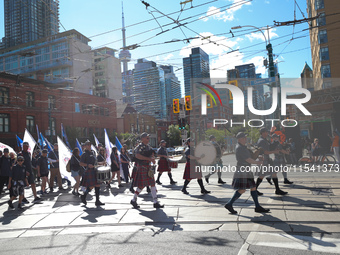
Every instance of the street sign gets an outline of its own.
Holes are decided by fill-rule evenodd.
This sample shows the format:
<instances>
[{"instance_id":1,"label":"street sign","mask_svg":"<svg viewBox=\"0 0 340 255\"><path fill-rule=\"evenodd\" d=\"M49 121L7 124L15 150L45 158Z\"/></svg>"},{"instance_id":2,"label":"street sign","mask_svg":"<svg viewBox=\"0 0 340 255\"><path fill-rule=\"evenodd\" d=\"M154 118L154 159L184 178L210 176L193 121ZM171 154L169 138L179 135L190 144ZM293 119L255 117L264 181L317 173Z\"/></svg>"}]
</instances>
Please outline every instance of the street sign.
<instances>
[{"instance_id":1,"label":"street sign","mask_svg":"<svg viewBox=\"0 0 340 255\"><path fill-rule=\"evenodd\" d=\"M251 83L252 86L256 85L260 85L268 83L271 83L276 81L276 77L269 77L271 78L260 79L252 80Z\"/></svg>"}]
</instances>

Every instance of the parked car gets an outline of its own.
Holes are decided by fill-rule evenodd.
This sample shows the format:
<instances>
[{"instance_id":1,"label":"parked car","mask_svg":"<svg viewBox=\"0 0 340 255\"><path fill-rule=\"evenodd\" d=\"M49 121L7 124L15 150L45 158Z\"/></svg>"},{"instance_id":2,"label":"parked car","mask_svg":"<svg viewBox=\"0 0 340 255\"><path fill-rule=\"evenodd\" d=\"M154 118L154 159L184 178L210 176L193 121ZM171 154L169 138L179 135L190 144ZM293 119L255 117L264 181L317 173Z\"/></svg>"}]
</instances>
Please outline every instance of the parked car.
<instances>
[{"instance_id":1,"label":"parked car","mask_svg":"<svg viewBox=\"0 0 340 255\"><path fill-rule=\"evenodd\" d=\"M167 150L168 153L172 155L173 153L174 155L175 150L176 149L172 147L168 147Z\"/></svg>"},{"instance_id":2,"label":"parked car","mask_svg":"<svg viewBox=\"0 0 340 255\"><path fill-rule=\"evenodd\" d=\"M176 155L183 154L184 154L185 148L184 146L178 146L180 147L176 147L175 150L174 154Z\"/></svg>"}]
</instances>

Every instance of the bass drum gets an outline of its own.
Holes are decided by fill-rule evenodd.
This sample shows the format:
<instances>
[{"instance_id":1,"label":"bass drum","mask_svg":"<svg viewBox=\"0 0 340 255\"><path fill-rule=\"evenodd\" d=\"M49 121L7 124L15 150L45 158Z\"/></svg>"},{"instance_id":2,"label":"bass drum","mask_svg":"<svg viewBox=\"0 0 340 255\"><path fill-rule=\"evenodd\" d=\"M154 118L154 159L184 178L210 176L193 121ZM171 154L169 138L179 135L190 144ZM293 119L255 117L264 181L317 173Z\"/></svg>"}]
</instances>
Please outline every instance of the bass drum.
<instances>
[{"instance_id":1,"label":"bass drum","mask_svg":"<svg viewBox=\"0 0 340 255\"><path fill-rule=\"evenodd\" d=\"M196 147L194 151L194 155L195 157L199 157L202 159L197 160L201 165L205 165L206 166L211 165L216 162L217 156L217 151L215 146L209 141L201 141Z\"/></svg>"}]
</instances>

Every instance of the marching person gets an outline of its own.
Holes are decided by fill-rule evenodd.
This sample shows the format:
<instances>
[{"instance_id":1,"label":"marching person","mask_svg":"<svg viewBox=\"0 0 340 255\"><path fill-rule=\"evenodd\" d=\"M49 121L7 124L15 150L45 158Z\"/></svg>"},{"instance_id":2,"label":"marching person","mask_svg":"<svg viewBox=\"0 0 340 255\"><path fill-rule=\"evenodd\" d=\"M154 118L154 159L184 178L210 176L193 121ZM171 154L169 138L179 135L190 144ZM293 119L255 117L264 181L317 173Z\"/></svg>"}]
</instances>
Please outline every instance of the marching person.
<instances>
[{"instance_id":1,"label":"marching person","mask_svg":"<svg viewBox=\"0 0 340 255\"><path fill-rule=\"evenodd\" d=\"M29 151L28 150L29 146L28 142L24 142L23 145L23 149L18 155L18 156L22 156L24 159L24 164L26 168L26 172L28 172L29 176L28 174L27 180L30 185L34 196L34 201L32 202L39 202L41 199L37 195L35 180L36 179L34 175L32 170L31 155ZM24 196L22 201L25 203L29 203L27 199Z\"/></svg>"},{"instance_id":2,"label":"marching person","mask_svg":"<svg viewBox=\"0 0 340 255\"><path fill-rule=\"evenodd\" d=\"M89 192L95 187L95 192L96 200L95 205L98 206L105 205L105 203L103 203L99 200L100 192L100 184L97 183L97 179L95 167L96 163L96 158L94 153L91 149L91 143L88 139L85 143L85 151L81 156L80 162L80 166L86 167L86 170L83 176L82 182L82 186L86 187L87 188L83 195L81 195L81 199L82 203L87 204L86 197Z\"/></svg>"},{"instance_id":3,"label":"marching person","mask_svg":"<svg viewBox=\"0 0 340 255\"><path fill-rule=\"evenodd\" d=\"M227 183L225 182L221 179L223 164L221 157L222 159L222 151L219 145L217 144L215 136L211 135L209 138L210 141L214 146L216 150L217 155L216 156L217 161L214 163L215 167L215 171L213 171L207 175L205 177L206 182L209 183L209 179L211 175L212 175L216 172L217 172L218 178L218 182L219 184L223 184ZM220 167L220 169L216 168L219 167Z\"/></svg>"},{"instance_id":4,"label":"marching person","mask_svg":"<svg viewBox=\"0 0 340 255\"><path fill-rule=\"evenodd\" d=\"M43 149L42 152L41 156L38 158L37 163L37 176L42 179L41 189L40 194L42 195L47 193L46 190L46 183L48 183L48 175L49 173L48 166L47 149Z\"/></svg>"},{"instance_id":5,"label":"marching person","mask_svg":"<svg viewBox=\"0 0 340 255\"><path fill-rule=\"evenodd\" d=\"M3 191L4 184L6 186L8 190L9 179L11 168L11 159L9 155L9 150L10 149L6 148L3 150L3 154L1 158L0 156L0 195Z\"/></svg>"},{"instance_id":6,"label":"marching person","mask_svg":"<svg viewBox=\"0 0 340 255\"><path fill-rule=\"evenodd\" d=\"M76 182L73 188L72 194L76 196L78 196L80 195L79 191L80 181L81 176L82 168L80 165L80 152L78 147L75 147L73 150L71 160L70 158L70 163L71 175L75 180Z\"/></svg>"},{"instance_id":7,"label":"marching person","mask_svg":"<svg viewBox=\"0 0 340 255\"><path fill-rule=\"evenodd\" d=\"M157 197L157 191L155 186L155 182L153 174L154 174L151 169L151 161L154 165L156 163L153 155L154 153L149 143L149 134L145 132L140 135L141 143L136 147L134 151L136 160L136 170L134 182L134 187L137 187L133 198L130 202L132 206L136 209L140 208L137 202L137 198L140 193L143 189L143 188L147 186L151 186L151 192L153 199L154 204L153 205L154 208L163 208L164 206L159 203Z\"/></svg>"},{"instance_id":8,"label":"marching person","mask_svg":"<svg viewBox=\"0 0 340 255\"><path fill-rule=\"evenodd\" d=\"M122 183L121 185L120 170L120 165L118 153L118 150L116 146L115 145L112 149L111 156L110 154L111 164L111 168L112 176L110 180L107 183L108 188L111 188L110 182L114 179L115 175L117 175L118 185L118 187L123 187Z\"/></svg>"},{"instance_id":9,"label":"marching person","mask_svg":"<svg viewBox=\"0 0 340 255\"><path fill-rule=\"evenodd\" d=\"M24 157L22 156L18 156L17 160L17 164L13 166L12 170L10 172L8 188L10 189L10 192L11 196L9 201L7 202L10 208L13 209L14 207L12 201L18 197L19 195L19 198L18 209L22 210L23 209L22 204L24 197L24 189L25 183L27 179L27 174L29 174L26 170L26 168L24 164Z\"/></svg>"},{"instance_id":10,"label":"marching person","mask_svg":"<svg viewBox=\"0 0 340 255\"><path fill-rule=\"evenodd\" d=\"M264 155L264 160L263 165L266 166L270 166L272 160L271 160L269 155L272 154L276 154L280 152L279 150L275 150L271 151L270 148L270 144L267 138L269 134L269 132L267 128L264 127L260 129L260 134L261 136L258 141L257 144L259 148L262 148ZM277 173L274 173L271 171L264 172L262 167L262 170L258 175L259 175L256 182L256 189L258 189L258 187L262 182L263 178L267 175L271 175L271 177L274 183L276 189L275 194L280 195L285 195L289 192L282 191L279 187L278 179L277 177ZM257 190L257 192L258 196L262 196L264 194Z\"/></svg>"},{"instance_id":11,"label":"marching person","mask_svg":"<svg viewBox=\"0 0 340 255\"><path fill-rule=\"evenodd\" d=\"M102 166L106 166L106 155L105 148L103 147L98 145L98 150L97 161L98 165Z\"/></svg>"},{"instance_id":12,"label":"marching person","mask_svg":"<svg viewBox=\"0 0 340 255\"><path fill-rule=\"evenodd\" d=\"M162 185L161 181L160 183L160 178L163 172L168 172L168 175L170 180L170 184L173 185L177 183L172 178L171 167L170 169L169 162L169 158L168 153L165 146L166 146L166 142L165 140L161 140L159 149L157 150L157 154L160 158L158 162L158 166L157 170L158 172L158 176L156 182L157 184Z\"/></svg>"},{"instance_id":13,"label":"marching person","mask_svg":"<svg viewBox=\"0 0 340 255\"><path fill-rule=\"evenodd\" d=\"M120 155L120 161L122 166L124 177L125 182L128 183L129 183L129 169L130 159L127 152L125 145L121 148Z\"/></svg>"},{"instance_id":14,"label":"marching person","mask_svg":"<svg viewBox=\"0 0 340 255\"><path fill-rule=\"evenodd\" d=\"M261 206L258 201L258 196L255 183L253 174L250 170L251 164L261 165L263 162L252 159L249 151L246 146L246 136L244 132L239 132L236 136L238 143L236 146L235 152L237 161L237 170L234 174L232 185L235 190L236 190L233 196L227 203L224 207L232 214L238 214L233 208L233 203L248 189L252 190L250 192L252 197L255 204L255 212L262 213L266 213L270 211L269 209L266 209Z\"/></svg>"},{"instance_id":15,"label":"marching person","mask_svg":"<svg viewBox=\"0 0 340 255\"><path fill-rule=\"evenodd\" d=\"M190 138L188 138L186 142L187 146L186 151L185 149L186 163L185 170L184 172L183 179L185 179L184 185L181 191L185 194L189 194L189 193L186 189L188 185L192 179L197 179L197 181L201 189L201 194L207 194L212 192L206 190L204 187L202 179L202 174L200 171L198 172L195 171L196 160L197 160L201 159L192 155L190 149Z\"/></svg>"},{"instance_id":16,"label":"marching person","mask_svg":"<svg viewBox=\"0 0 340 255\"><path fill-rule=\"evenodd\" d=\"M55 143L54 146L54 150L49 152L48 157L49 162L51 162L50 173L50 182L49 184L50 192L53 192L54 190L54 185L55 177L57 177L58 187L59 185L59 191L65 190L64 189L62 185L62 179L59 168L59 162L58 147L58 143Z\"/></svg>"}]
</instances>

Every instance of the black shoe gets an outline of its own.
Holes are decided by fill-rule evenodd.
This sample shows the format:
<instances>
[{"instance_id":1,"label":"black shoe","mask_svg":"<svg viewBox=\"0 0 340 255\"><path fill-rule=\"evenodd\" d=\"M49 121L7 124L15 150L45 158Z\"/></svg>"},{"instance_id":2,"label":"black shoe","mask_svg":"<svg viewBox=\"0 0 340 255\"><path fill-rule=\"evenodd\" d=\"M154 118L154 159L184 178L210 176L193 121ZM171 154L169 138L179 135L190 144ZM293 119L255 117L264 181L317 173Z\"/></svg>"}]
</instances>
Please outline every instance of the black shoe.
<instances>
[{"instance_id":1,"label":"black shoe","mask_svg":"<svg viewBox=\"0 0 340 255\"><path fill-rule=\"evenodd\" d=\"M174 185L178 182L174 181L171 181L170 184L172 185Z\"/></svg>"},{"instance_id":2,"label":"black shoe","mask_svg":"<svg viewBox=\"0 0 340 255\"><path fill-rule=\"evenodd\" d=\"M54 190L53 188L50 188L50 193L55 191Z\"/></svg>"},{"instance_id":3,"label":"black shoe","mask_svg":"<svg viewBox=\"0 0 340 255\"><path fill-rule=\"evenodd\" d=\"M287 179L285 179L284 182L284 184L293 184L295 182L292 182Z\"/></svg>"},{"instance_id":4,"label":"black shoe","mask_svg":"<svg viewBox=\"0 0 340 255\"><path fill-rule=\"evenodd\" d=\"M119 184L118 187L120 188L125 186L123 184Z\"/></svg>"},{"instance_id":5,"label":"black shoe","mask_svg":"<svg viewBox=\"0 0 340 255\"><path fill-rule=\"evenodd\" d=\"M204 189L205 190L201 190L202 195L203 194L207 194L211 193L211 192Z\"/></svg>"},{"instance_id":6,"label":"black shoe","mask_svg":"<svg viewBox=\"0 0 340 255\"><path fill-rule=\"evenodd\" d=\"M158 180L155 182L159 185L162 185L162 183Z\"/></svg>"},{"instance_id":7,"label":"black shoe","mask_svg":"<svg viewBox=\"0 0 340 255\"><path fill-rule=\"evenodd\" d=\"M72 193L74 196L78 196L78 195L73 189Z\"/></svg>"},{"instance_id":8,"label":"black shoe","mask_svg":"<svg viewBox=\"0 0 340 255\"><path fill-rule=\"evenodd\" d=\"M207 177L205 177L206 182L209 183L209 178Z\"/></svg>"},{"instance_id":9,"label":"black shoe","mask_svg":"<svg viewBox=\"0 0 340 255\"><path fill-rule=\"evenodd\" d=\"M26 204L30 203L25 197L24 197L22 201L24 203L28 203Z\"/></svg>"},{"instance_id":10,"label":"black shoe","mask_svg":"<svg viewBox=\"0 0 340 255\"><path fill-rule=\"evenodd\" d=\"M132 187L128 190L130 190L130 192L134 194L135 192L135 191Z\"/></svg>"},{"instance_id":11,"label":"black shoe","mask_svg":"<svg viewBox=\"0 0 340 255\"><path fill-rule=\"evenodd\" d=\"M225 182L221 179L219 179L218 182L220 184L225 184L227 182Z\"/></svg>"},{"instance_id":12,"label":"black shoe","mask_svg":"<svg viewBox=\"0 0 340 255\"><path fill-rule=\"evenodd\" d=\"M9 201L7 202L10 208L13 209L14 208L13 204L11 200L7 200Z\"/></svg>"},{"instance_id":13,"label":"black shoe","mask_svg":"<svg viewBox=\"0 0 340 255\"><path fill-rule=\"evenodd\" d=\"M189 192L185 189L180 190L185 194L189 194Z\"/></svg>"},{"instance_id":14,"label":"black shoe","mask_svg":"<svg viewBox=\"0 0 340 255\"><path fill-rule=\"evenodd\" d=\"M87 205L87 203L85 195L81 195L80 197L83 204L86 205Z\"/></svg>"},{"instance_id":15,"label":"black shoe","mask_svg":"<svg viewBox=\"0 0 340 255\"><path fill-rule=\"evenodd\" d=\"M272 185L273 185L272 180L271 182L271 178L267 177L266 179L269 184Z\"/></svg>"},{"instance_id":16,"label":"black shoe","mask_svg":"<svg viewBox=\"0 0 340 255\"><path fill-rule=\"evenodd\" d=\"M95 202L96 207L97 206L101 206L106 204L104 203L102 203L102 202L98 200L98 201Z\"/></svg>"},{"instance_id":17,"label":"black shoe","mask_svg":"<svg viewBox=\"0 0 340 255\"><path fill-rule=\"evenodd\" d=\"M255 208L255 212L260 213L266 213L270 211L270 209L266 209L260 206L260 207Z\"/></svg>"},{"instance_id":18,"label":"black shoe","mask_svg":"<svg viewBox=\"0 0 340 255\"><path fill-rule=\"evenodd\" d=\"M237 214L237 211L234 210L232 206L233 205L229 205L227 203L224 207L232 214Z\"/></svg>"},{"instance_id":19,"label":"black shoe","mask_svg":"<svg viewBox=\"0 0 340 255\"><path fill-rule=\"evenodd\" d=\"M24 209L21 204L18 204L18 208L19 210L23 210Z\"/></svg>"},{"instance_id":20,"label":"black shoe","mask_svg":"<svg viewBox=\"0 0 340 255\"><path fill-rule=\"evenodd\" d=\"M35 196L35 200L34 198L33 203L41 202L41 198L37 196L36 198Z\"/></svg>"},{"instance_id":21,"label":"black shoe","mask_svg":"<svg viewBox=\"0 0 340 255\"><path fill-rule=\"evenodd\" d=\"M154 208L164 208L164 205L159 204L159 202L155 203L153 205Z\"/></svg>"},{"instance_id":22,"label":"black shoe","mask_svg":"<svg viewBox=\"0 0 340 255\"><path fill-rule=\"evenodd\" d=\"M107 188L111 188L111 186L109 182L106 183L107 187Z\"/></svg>"},{"instance_id":23,"label":"black shoe","mask_svg":"<svg viewBox=\"0 0 340 255\"><path fill-rule=\"evenodd\" d=\"M147 186L147 193L151 193L151 190L149 186Z\"/></svg>"},{"instance_id":24,"label":"black shoe","mask_svg":"<svg viewBox=\"0 0 340 255\"><path fill-rule=\"evenodd\" d=\"M133 207L135 209L139 209L140 207L137 203L136 201L131 200L130 203Z\"/></svg>"},{"instance_id":25,"label":"black shoe","mask_svg":"<svg viewBox=\"0 0 340 255\"><path fill-rule=\"evenodd\" d=\"M262 196L263 194L261 191L260 193L257 189L257 192L258 196Z\"/></svg>"},{"instance_id":26,"label":"black shoe","mask_svg":"<svg viewBox=\"0 0 340 255\"><path fill-rule=\"evenodd\" d=\"M285 195L289 193L284 191L283 191L279 189L280 190L275 191L275 194L278 195Z\"/></svg>"}]
</instances>

